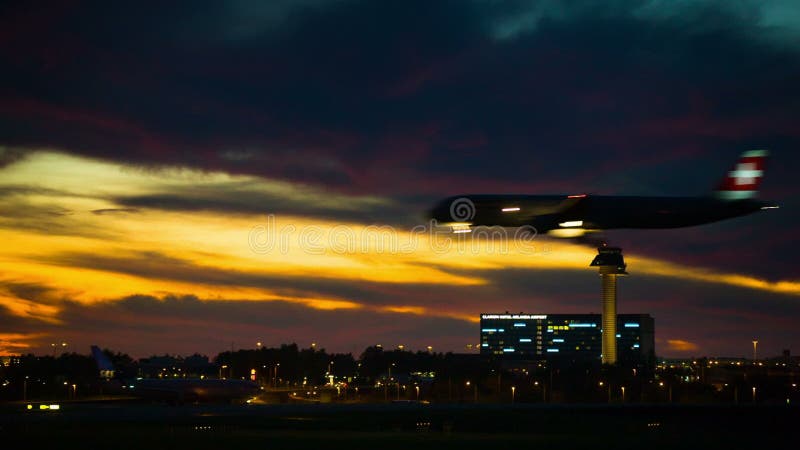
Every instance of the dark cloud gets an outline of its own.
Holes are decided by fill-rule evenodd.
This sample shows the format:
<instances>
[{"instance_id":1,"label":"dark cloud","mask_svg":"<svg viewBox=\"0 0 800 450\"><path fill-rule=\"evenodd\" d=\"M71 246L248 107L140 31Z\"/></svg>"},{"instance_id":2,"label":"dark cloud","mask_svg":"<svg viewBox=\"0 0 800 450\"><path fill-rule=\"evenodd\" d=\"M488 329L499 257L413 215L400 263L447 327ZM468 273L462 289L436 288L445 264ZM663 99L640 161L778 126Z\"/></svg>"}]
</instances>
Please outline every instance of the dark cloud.
<instances>
[{"instance_id":1,"label":"dark cloud","mask_svg":"<svg viewBox=\"0 0 800 450\"><path fill-rule=\"evenodd\" d=\"M660 256L682 264L757 274L771 280L795 278L797 244L790 226L800 220L800 188L796 182L800 136L796 122L800 111L800 22L796 2L547 1L395 2L309 0L268 2L192 2L127 6L112 2L88 2L77 5L7 2L0 8L0 167L21 159L29 148L52 148L147 168L187 167L284 180L313 187L313 196L290 196L239 185L166 189L111 198L116 206L92 212L99 214L147 209L294 214L335 220L411 224L435 197L463 192L598 193L704 195L724 173L741 150L769 147L773 153L762 194L781 203L782 210L689 230L608 233L610 240L632 254ZM575 281L573 272L485 272L490 284L465 291L450 287L297 279L218 270L152 253L115 258L73 253L47 261L144 276L329 294L371 304L461 305L464 310L552 308L580 311L597 290L590 281ZM737 352L732 343L770 334L774 347L798 344L785 319L798 311L781 295L637 276L633 275L622 286L655 314L659 328L678 339L706 342L709 352ZM217 311L216 303L189 298L133 298L99 307L71 306L72 324L86 319L102 337L104 318L127 307L136 314L126 333L112 338L130 346L144 326L170 327L155 314L165 309L177 329L187 329L186 346L214 323L190 315L247 311L268 322L251 303ZM0 226L41 232L90 235L94 231L56 204L32 205L20 199L26 187L0 187ZM374 317L345 315L337 336L346 336L345 327L388 339L415 332L418 317L394 329ZM244 332L226 324L221 331L241 340L264 331L252 323ZM330 320L318 329L338 327L338 314L312 311L308 314ZM474 338L459 323L452 336ZM345 193L355 202L325 202ZM362 201L369 196L387 199L385 203ZM765 323L780 324L765 332Z\"/></svg>"},{"instance_id":2,"label":"dark cloud","mask_svg":"<svg viewBox=\"0 0 800 450\"><path fill-rule=\"evenodd\" d=\"M429 2L380 4L349 2L303 2L289 6L200 4L129 8L103 3L71 9L56 8L41 17L28 6L12 7L6 17L13 32L4 51L15 56L3 79L13 90L0 105L5 124L0 131L8 143L48 145L136 164L192 166L303 181L358 192L453 192L464 188L537 191L541 189L701 193L713 182L700 170L753 145L789 149L799 141L794 126L799 68L796 48L753 38L765 30L757 8L708 7L625 2L600 6L586 1L567 7L558 2ZM687 174L678 183L663 166L674 164ZM604 175L618 167L627 172L624 179ZM22 20L47 20L47 28L30 26Z\"/></svg>"},{"instance_id":3,"label":"dark cloud","mask_svg":"<svg viewBox=\"0 0 800 450\"><path fill-rule=\"evenodd\" d=\"M131 214L140 212L135 208L106 208L102 209L91 210L92 214L98 215L117 214Z\"/></svg>"},{"instance_id":4,"label":"dark cloud","mask_svg":"<svg viewBox=\"0 0 800 450\"><path fill-rule=\"evenodd\" d=\"M51 303L53 295L56 291L56 290L49 286L38 283L9 280L0 280L0 289L4 290L11 296L26 300L47 303Z\"/></svg>"},{"instance_id":5,"label":"dark cloud","mask_svg":"<svg viewBox=\"0 0 800 450\"><path fill-rule=\"evenodd\" d=\"M76 350L95 344L145 357L155 349L162 353L190 354L198 351L211 355L230 349L231 344L238 348L255 347L255 342L260 341L270 346L293 342L307 348L313 341L321 348L358 354L367 346L381 343L386 346L401 344L413 349L423 349L428 345L441 345L442 349L463 348L468 343L472 343L473 331L476 325L453 319L378 312L362 310L332 311L313 310L299 305L279 301L267 302L204 299L168 296L161 298L146 296L135 296L90 306L75 303L65 304L62 315L63 325L50 327L50 332L65 336ZM73 327L80 323L80 332Z\"/></svg>"},{"instance_id":6,"label":"dark cloud","mask_svg":"<svg viewBox=\"0 0 800 450\"><path fill-rule=\"evenodd\" d=\"M247 287L268 289L288 298L335 298L377 307L391 305L432 307L437 308L450 306L448 298L457 294L458 288L425 283L402 285L361 280L331 278L322 276L310 277L307 273L297 274L282 272L257 272L223 269L194 263L188 260L164 255L157 252L132 252L128 255L116 256L100 255L89 253L67 253L40 258L39 262L50 265L60 265L112 272L145 278L234 287ZM265 257L265 264L280 265L281 261L272 257Z\"/></svg>"},{"instance_id":7,"label":"dark cloud","mask_svg":"<svg viewBox=\"0 0 800 450\"><path fill-rule=\"evenodd\" d=\"M411 225L422 223L425 219L422 211L433 202L433 198L408 196L391 199L366 196L348 196L317 189L265 190L262 183L252 182L217 183L205 186L201 184L177 188L169 188L164 192L127 196L119 196L111 200L118 204L133 209L146 208L188 212L199 211L211 211L226 214L297 216L326 220L365 223L377 223L401 225Z\"/></svg>"}]
</instances>

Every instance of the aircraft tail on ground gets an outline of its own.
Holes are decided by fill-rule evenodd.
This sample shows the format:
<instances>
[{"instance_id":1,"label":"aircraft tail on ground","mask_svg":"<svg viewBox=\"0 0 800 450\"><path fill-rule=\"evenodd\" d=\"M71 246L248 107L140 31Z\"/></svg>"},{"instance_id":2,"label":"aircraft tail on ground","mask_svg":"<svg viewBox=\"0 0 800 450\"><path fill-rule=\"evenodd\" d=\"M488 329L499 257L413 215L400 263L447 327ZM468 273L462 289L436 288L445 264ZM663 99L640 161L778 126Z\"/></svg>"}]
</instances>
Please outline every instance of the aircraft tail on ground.
<instances>
[{"instance_id":1,"label":"aircraft tail on ground","mask_svg":"<svg viewBox=\"0 0 800 450\"><path fill-rule=\"evenodd\" d=\"M92 355L98 367L99 372L101 377L108 379L113 378L114 374L114 366L108 358L102 351L100 348L95 345L91 346Z\"/></svg>"},{"instance_id":2,"label":"aircraft tail on ground","mask_svg":"<svg viewBox=\"0 0 800 450\"><path fill-rule=\"evenodd\" d=\"M728 172L715 191L715 195L719 198L726 200L735 200L752 199L757 196L759 186L763 177L765 164L768 154L768 150L752 150L743 152L733 169Z\"/></svg>"}]
</instances>

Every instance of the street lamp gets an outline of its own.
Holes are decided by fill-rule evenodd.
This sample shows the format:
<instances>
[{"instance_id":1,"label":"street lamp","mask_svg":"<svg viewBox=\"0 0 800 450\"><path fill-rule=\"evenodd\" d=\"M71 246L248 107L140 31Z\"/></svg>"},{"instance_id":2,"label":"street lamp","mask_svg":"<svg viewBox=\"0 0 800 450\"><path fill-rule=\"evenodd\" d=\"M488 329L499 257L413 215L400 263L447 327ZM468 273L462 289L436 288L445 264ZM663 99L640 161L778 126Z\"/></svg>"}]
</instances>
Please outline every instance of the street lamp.
<instances>
[{"instance_id":1,"label":"street lamp","mask_svg":"<svg viewBox=\"0 0 800 450\"><path fill-rule=\"evenodd\" d=\"M473 399L474 403L477 403L478 399L477 383L473 385L473 393L474 397Z\"/></svg>"},{"instance_id":2,"label":"street lamp","mask_svg":"<svg viewBox=\"0 0 800 450\"><path fill-rule=\"evenodd\" d=\"M752 397L754 404L756 401L756 388L754 385L752 388Z\"/></svg>"},{"instance_id":3,"label":"street lamp","mask_svg":"<svg viewBox=\"0 0 800 450\"><path fill-rule=\"evenodd\" d=\"M259 340L256 344L259 349L262 347L262 342L260 341Z\"/></svg>"},{"instance_id":4,"label":"street lamp","mask_svg":"<svg viewBox=\"0 0 800 450\"><path fill-rule=\"evenodd\" d=\"M752 341L753 347L753 361L755 362L757 359L757 348L758 340L753 339L755 340Z\"/></svg>"},{"instance_id":5,"label":"street lamp","mask_svg":"<svg viewBox=\"0 0 800 450\"><path fill-rule=\"evenodd\" d=\"M512 395L511 399L511 403L513 404L515 399L515 390L516 390L515 386L512 386L511 389Z\"/></svg>"},{"instance_id":6,"label":"street lamp","mask_svg":"<svg viewBox=\"0 0 800 450\"><path fill-rule=\"evenodd\" d=\"M277 380L278 380L277 376L278 368L280 365L280 363L276 363L276 364L274 367L274 372L273 387L276 388L277 388Z\"/></svg>"},{"instance_id":7,"label":"street lamp","mask_svg":"<svg viewBox=\"0 0 800 450\"><path fill-rule=\"evenodd\" d=\"M71 385L72 389L72 399L75 400L76 398L76 384L73 384Z\"/></svg>"},{"instance_id":8,"label":"street lamp","mask_svg":"<svg viewBox=\"0 0 800 450\"><path fill-rule=\"evenodd\" d=\"M420 390L419 386L415 386L416 394L416 398L418 402L419 400Z\"/></svg>"},{"instance_id":9,"label":"street lamp","mask_svg":"<svg viewBox=\"0 0 800 450\"><path fill-rule=\"evenodd\" d=\"M55 358L56 354L56 349L59 347L63 348L62 349L62 354L67 345L67 342L62 341L59 345L59 343L52 343L50 344L52 348L53 352L53 358Z\"/></svg>"},{"instance_id":10,"label":"street lamp","mask_svg":"<svg viewBox=\"0 0 800 450\"><path fill-rule=\"evenodd\" d=\"M622 399L622 403L626 402L625 401L625 388L623 385L621 388Z\"/></svg>"},{"instance_id":11,"label":"street lamp","mask_svg":"<svg viewBox=\"0 0 800 450\"><path fill-rule=\"evenodd\" d=\"M611 384L609 383L607 387L608 399L608 403L611 403ZM602 381L601 380L598 384L601 389L604 385L604 382Z\"/></svg>"},{"instance_id":12,"label":"street lamp","mask_svg":"<svg viewBox=\"0 0 800 450\"><path fill-rule=\"evenodd\" d=\"M546 387L544 383L541 383L542 397L542 402L546 402ZM537 380L535 381L534 382L534 386L538 388L540 387L540 384L538 380ZM601 384L602 386L602 381Z\"/></svg>"}]
</instances>

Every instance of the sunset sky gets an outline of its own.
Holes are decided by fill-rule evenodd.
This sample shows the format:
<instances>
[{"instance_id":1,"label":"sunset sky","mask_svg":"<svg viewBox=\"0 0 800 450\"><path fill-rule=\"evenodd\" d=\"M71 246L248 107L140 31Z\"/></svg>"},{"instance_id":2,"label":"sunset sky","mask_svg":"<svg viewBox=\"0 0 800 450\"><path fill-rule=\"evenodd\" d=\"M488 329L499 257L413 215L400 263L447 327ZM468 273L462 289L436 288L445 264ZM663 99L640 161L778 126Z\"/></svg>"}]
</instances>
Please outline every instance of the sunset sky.
<instances>
[{"instance_id":1,"label":"sunset sky","mask_svg":"<svg viewBox=\"0 0 800 450\"><path fill-rule=\"evenodd\" d=\"M599 277L589 266L595 248L541 236L526 240L490 241L430 234L424 213L439 199L461 193L707 195L744 150L766 148L771 152L760 197L780 203L781 208L702 227L671 230L622 230L606 233L607 242L623 247L630 275L619 282L619 312L651 314L655 319L658 356L752 356L752 339L758 339L760 356L800 352L800 268L797 239L800 145L800 4L793 1L416 1L283 0L277 1L175 2L125 6L115 2L9 2L0 7L0 281L0 355L22 353L51 354L55 341L84 354L92 343L134 355L206 353L290 342L357 354L368 345L460 352L479 341L478 317L481 312L600 313Z\"/></svg>"}]
</instances>

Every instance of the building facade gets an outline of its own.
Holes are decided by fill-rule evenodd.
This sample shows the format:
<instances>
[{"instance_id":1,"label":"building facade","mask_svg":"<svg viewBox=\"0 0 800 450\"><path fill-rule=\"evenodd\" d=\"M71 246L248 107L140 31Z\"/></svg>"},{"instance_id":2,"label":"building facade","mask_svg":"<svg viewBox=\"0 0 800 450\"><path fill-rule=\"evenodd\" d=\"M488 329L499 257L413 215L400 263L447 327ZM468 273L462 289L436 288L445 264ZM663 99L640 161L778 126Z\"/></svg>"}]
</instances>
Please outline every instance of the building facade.
<instances>
[{"instance_id":1,"label":"building facade","mask_svg":"<svg viewBox=\"0 0 800 450\"><path fill-rule=\"evenodd\" d=\"M510 359L543 360L554 363L595 363L600 364L602 356L602 331L600 314L504 314L481 314L480 326L481 355ZM616 334L618 358L619 364L636 366L641 365L653 365L655 361L654 336L654 319L647 314L619 314Z\"/></svg>"}]
</instances>

